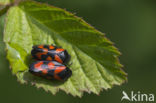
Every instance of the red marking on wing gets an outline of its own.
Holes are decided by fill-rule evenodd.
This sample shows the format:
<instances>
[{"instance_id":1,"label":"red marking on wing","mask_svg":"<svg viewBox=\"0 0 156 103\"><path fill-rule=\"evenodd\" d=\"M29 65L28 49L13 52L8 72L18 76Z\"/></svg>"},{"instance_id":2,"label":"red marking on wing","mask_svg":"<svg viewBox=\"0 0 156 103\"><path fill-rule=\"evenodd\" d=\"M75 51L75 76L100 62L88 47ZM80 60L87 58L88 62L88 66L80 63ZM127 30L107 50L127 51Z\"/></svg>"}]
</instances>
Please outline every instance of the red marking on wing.
<instances>
[{"instance_id":1,"label":"red marking on wing","mask_svg":"<svg viewBox=\"0 0 156 103\"><path fill-rule=\"evenodd\" d=\"M55 65L51 62L49 63L48 64L49 69L54 69Z\"/></svg>"},{"instance_id":2,"label":"red marking on wing","mask_svg":"<svg viewBox=\"0 0 156 103\"><path fill-rule=\"evenodd\" d=\"M45 47L43 45L39 45L38 48L42 48L41 49Z\"/></svg>"},{"instance_id":3,"label":"red marking on wing","mask_svg":"<svg viewBox=\"0 0 156 103\"><path fill-rule=\"evenodd\" d=\"M52 59L49 55L46 59L48 61L52 61Z\"/></svg>"},{"instance_id":4,"label":"red marking on wing","mask_svg":"<svg viewBox=\"0 0 156 103\"><path fill-rule=\"evenodd\" d=\"M33 68L37 69L42 70L41 66L43 63L44 62L39 62L33 66L35 67Z\"/></svg>"},{"instance_id":5,"label":"red marking on wing","mask_svg":"<svg viewBox=\"0 0 156 103\"><path fill-rule=\"evenodd\" d=\"M57 67L54 72L54 74L57 74L64 70L66 67L64 66L59 66L61 67Z\"/></svg>"},{"instance_id":6,"label":"red marking on wing","mask_svg":"<svg viewBox=\"0 0 156 103\"><path fill-rule=\"evenodd\" d=\"M57 48L59 49L56 49L56 53L59 53L65 50L61 48Z\"/></svg>"},{"instance_id":7,"label":"red marking on wing","mask_svg":"<svg viewBox=\"0 0 156 103\"><path fill-rule=\"evenodd\" d=\"M49 70L45 69L41 71L43 72L42 73L45 75L49 72L47 71Z\"/></svg>"},{"instance_id":8,"label":"red marking on wing","mask_svg":"<svg viewBox=\"0 0 156 103\"><path fill-rule=\"evenodd\" d=\"M48 52L48 49L47 48L43 48L44 53L45 52Z\"/></svg>"},{"instance_id":9,"label":"red marking on wing","mask_svg":"<svg viewBox=\"0 0 156 103\"><path fill-rule=\"evenodd\" d=\"M59 56L57 55L55 55L55 60L61 63L63 63Z\"/></svg>"},{"instance_id":10,"label":"red marking on wing","mask_svg":"<svg viewBox=\"0 0 156 103\"><path fill-rule=\"evenodd\" d=\"M50 44L49 49L54 49L55 47L51 45Z\"/></svg>"},{"instance_id":11,"label":"red marking on wing","mask_svg":"<svg viewBox=\"0 0 156 103\"><path fill-rule=\"evenodd\" d=\"M42 53L37 53L36 56L40 59L41 59Z\"/></svg>"},{"instance_id":12,"label":"red marking on wing","mask_svg":"<svg viewBox=\"0 0 156 103\"><path fill-rule=\"evenodd\" d=\"M40 60L42 55L46 55L48 53L44 52L40 52L35 55L37 56Z\"/></svg>"}]
</instances>

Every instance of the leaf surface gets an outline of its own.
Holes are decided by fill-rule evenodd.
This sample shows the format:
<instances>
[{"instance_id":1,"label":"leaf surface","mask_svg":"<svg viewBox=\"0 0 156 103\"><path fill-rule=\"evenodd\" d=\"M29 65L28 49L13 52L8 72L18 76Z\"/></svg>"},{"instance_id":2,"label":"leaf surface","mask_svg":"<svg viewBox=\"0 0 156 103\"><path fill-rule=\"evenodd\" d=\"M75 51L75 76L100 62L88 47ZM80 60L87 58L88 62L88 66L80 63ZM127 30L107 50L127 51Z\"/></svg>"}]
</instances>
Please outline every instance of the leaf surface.
<instances>
[{"instance_id":1,"label":"leaf surface","mask_svg":"<svg viewBox=\"0 0 156 103\"><path fill-rule=\"evenodd\" d=\"M124 82L127 78L125 73L121 70L122 65L118 62L118 57L120 53L113 45L104 35L104 34L98 31L81 19L66 11L62 9L51 6L45 4L41 4L34 2L26 1L28 2L22 2L17 6L11 7L8 13L6 26L4 36L4 40L7 46L7 59L9 60L12 70L13 74L15 74L21 83L30 82L37 87L41 87L47 91L49 91L54 94L60 89L75 96L79 96L81 97L84 91L88 92L92 92L98 94L103 88L105 89L112 88L113 85L119 85ZM43 79L32 75L28 72L29 64L33 62L30 53L33 45L37 45L39 44L54 44L60 46L64 48L68 51L71 56L71 61L72 65L70 67L73 73L71 78L67 81L63 83L54 82Z\"/></svg>"},{"instance_id":2,"label":"leaf surface","mask_svg":"<svg viewBox=\"0 0 156 103\"><path fill-rule=\"evenodd\" d=\"M0 0L0 5L6 5L12 2L14 0Z\"/></svg>"}]
</instances>

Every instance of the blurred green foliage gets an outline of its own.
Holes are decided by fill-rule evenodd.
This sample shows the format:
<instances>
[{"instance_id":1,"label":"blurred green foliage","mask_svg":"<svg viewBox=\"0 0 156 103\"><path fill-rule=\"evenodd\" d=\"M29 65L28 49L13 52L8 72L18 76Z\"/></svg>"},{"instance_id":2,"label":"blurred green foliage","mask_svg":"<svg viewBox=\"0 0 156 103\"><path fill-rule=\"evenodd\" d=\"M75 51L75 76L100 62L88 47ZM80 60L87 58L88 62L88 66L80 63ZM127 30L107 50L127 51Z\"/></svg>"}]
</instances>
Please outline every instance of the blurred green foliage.
<instances>
[{"instance_id":1,"label":"blurred green foliage","mask_svg":"<svg viewBox=\"0 0 156 103\"><path fill-rule=\"evenodd\" d=\"M0 90L1 102L24 103L32 102L43 103L43 102L50 103L54 103L52 102L59 103L96 103L94 102L103 103L115 103L113 102L119 103L122 95L122 89L129 93L132 90L136 91L140 91L144 93L152 93L156 94L156 85L155 81L156 75L155 76L156 70L155 62L156 60L156 28L155 30L156 24L156 0L35 0L38 1L46 2L61 8L65 8L73 13L76 13L77 16L81 17L96 28L105 33L108 38L115 43L115 44L119 49L122 53L122 55L120 58L122 64L124 64L124 69L128 74L128 83L121 86L117 86L112 89L107 91L103 91L99 96L92 94L85 94L81 99L73 96L67 95L63 92L58 93L54 96L48 93L41 89L37 90L34 87L17 83L16 78L11 75L11 71L9 69L9 65L5 63L4 54L0 55L0 77L1 83Z\"/></svg>"}]
</instances>

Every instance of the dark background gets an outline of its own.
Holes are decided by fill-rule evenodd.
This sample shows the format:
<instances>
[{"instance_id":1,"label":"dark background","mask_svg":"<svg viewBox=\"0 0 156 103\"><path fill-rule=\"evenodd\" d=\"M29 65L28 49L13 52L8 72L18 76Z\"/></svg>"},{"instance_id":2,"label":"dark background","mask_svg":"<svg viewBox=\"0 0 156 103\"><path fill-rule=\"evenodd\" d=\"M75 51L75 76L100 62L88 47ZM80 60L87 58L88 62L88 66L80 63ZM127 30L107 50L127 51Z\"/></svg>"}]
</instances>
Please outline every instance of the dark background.
<instances>
[{"instance_id":1,"label":"dark background","mask_svg":"<svg viewBox=\"0 0 156 103\"><path fill-rule=\"evenodd\" d=\"M120 86L116 86L109 90L101 92L99 96L92 94L85 93L82 98L74 97L63 92L62 91L56 94L55 96L50 93L46 93L43 89L36 89L35 87L27 85L22 85L17 82L15 76L12 76L11 72L9 69L9 65L6 61L4 52L0 52L0 101L7 103L97 103L121 103L122 92L123 90L129 93L132 91L144 93L152 93L156 95L156 35L156 0L35 0L38 1L42 1L61 8L65 8L69 11L76 14L77 16L81 17L86 21L97 29L105 33L108 38L115 43L115 46L118 47L122 54L120 57L120 60L124 67L123 69L128 73L128 82ZM2 36L0 36L0 39L2 39ZM124 103L128 103L126 100Z\"/></svg>"}]
</instances>

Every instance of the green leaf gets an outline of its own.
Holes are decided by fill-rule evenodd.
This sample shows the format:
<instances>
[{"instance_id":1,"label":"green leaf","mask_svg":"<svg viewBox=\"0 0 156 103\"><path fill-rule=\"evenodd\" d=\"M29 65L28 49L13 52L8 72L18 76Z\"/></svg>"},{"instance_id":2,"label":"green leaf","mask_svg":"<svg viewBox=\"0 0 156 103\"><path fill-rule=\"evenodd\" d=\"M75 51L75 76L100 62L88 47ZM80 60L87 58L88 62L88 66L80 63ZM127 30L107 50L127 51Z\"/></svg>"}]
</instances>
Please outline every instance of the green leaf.
<instances>
[{"instance_id":1,"label":"green leaf","mask_svg":"<svg viewBox=\"0 0 156 103\"><path fill-rule=\"evenodd\" d=\"M9 4L14 0L0 0L0 5L5 5Z\"/></svg>"},{"instance_id":2,"label":"green leaf","mask_svg":"<svg viewBox=\"0 0 156 103\"><path fill-rule=\"evenodd\" d=\"M82 96L84 91L91 93L90 92L97 94L103 89L112 88L113 85L119 85L124 82L127 78L125 73L120 69L122 66L118 60L118 56L121 54L104 35L104 34L98 31L81 19L66 11L62 9L51 6L45 4L41 4L34 2L26 1L28 2L22 2L17 6L11 7L8 13L7 20L4 37L4 40L7 46L7 57L11 65L13 74L15 74L21 83L30 82L37 87L41 87L47 91L49 91L54 94L60 89L75 96ZM38 44L55 44L64 48L68 51L71 56L71 61L72 65L70 67L73 73L71 78L66 81L65 83L61 83L49 81L32 75L28 72L28 67L32 60L30 53L33 45L37 45Z\"/></svg>"}]
</instances>

